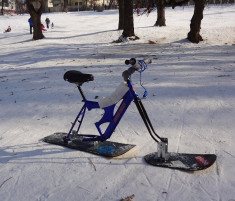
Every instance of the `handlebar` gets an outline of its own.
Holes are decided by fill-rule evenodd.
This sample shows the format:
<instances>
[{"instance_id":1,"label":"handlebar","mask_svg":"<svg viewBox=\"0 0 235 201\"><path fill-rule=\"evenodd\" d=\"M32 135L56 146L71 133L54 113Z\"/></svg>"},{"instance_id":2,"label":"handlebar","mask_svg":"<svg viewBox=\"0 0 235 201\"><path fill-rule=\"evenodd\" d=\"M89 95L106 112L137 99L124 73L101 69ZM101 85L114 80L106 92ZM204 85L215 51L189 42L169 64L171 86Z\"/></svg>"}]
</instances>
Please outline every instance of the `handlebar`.
<instances>
[{"instance_id":1,"label":"handlebar","mask_svg":"<svg viewBox=\"0 0 235 201\"><path fill-rule=\"evenodd\" d=\"M143 71L146 69L142 69L145 67L146 68L148 63L149 64L152 63L151 59L139 60L134 59L136 58L132 58L129 60L125 60L125 64L127 65L131 64L133 66L131 67L127 70L123 71L122 76L124 80L124 81L128 81L129 80L131 75L136 71Z\"/></svg>"}]
</instances>

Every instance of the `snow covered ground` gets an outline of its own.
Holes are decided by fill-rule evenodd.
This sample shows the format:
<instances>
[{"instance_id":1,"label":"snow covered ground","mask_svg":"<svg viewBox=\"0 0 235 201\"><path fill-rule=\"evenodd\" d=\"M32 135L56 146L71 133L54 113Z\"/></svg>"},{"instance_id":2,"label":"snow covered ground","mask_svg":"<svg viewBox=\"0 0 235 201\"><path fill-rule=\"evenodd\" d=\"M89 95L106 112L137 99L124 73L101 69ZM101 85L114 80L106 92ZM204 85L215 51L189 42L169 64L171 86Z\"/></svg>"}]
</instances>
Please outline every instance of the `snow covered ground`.
<instances>
[{"instance_id":1,"label":"snow covered ground","mask_svg":"<svg viewBox=\"0 0 235 201\"><path fill-rule=\"evenodd\" d=\"M0 59L0 200L7 201L116 201L134 194L134 201L235 201L235 124L235 5L207 6L204 12L201 33L205 40L198 44L189 43L186 39L194 7L187 7L166 10L166 27L153 27L157 17L156 11L148 16L134 17L136 34L141 40L114 45L112 41L117 39L122 33L117 30L119 13L115 10L100 12L54 13L42 14L42 23L48 16L55 27L44 32L45 40L32 41L27 20L30 15L8 16L0 16L0 42L1 46ZM134 104L130 106L112 137L112 141L135 144L136 148L123 156L115 159L109 159L45 143L41 141L43 137L59 131L67 132L78 111L82 104L76 86L64 81L63 74L68 70L74 69L94 75L95 81L83 85L83 89L88 99L93 100L96 96L103 97L109 95L122 80L121 73L127 68L123 61L132 57L142 58L147 57L152 58L153 62L143 74L144 85L148 91L148 97L143 102L158 134L169 139L169 151L184 153L216 153L217 162L207 170L191 173L151 166L144 162L143 156L157 150L157 145L149 136ZM85 133L98 134L93 124L100 118L100 110L93 110L85 120L82 130ZM141 94L143 90L138 83L138 73L132 78L136 84L135 89ZM11 33L2 33L9 25L13 28ZM149 44L150 39L156 44Z\"/></svg>"}]
</instances>

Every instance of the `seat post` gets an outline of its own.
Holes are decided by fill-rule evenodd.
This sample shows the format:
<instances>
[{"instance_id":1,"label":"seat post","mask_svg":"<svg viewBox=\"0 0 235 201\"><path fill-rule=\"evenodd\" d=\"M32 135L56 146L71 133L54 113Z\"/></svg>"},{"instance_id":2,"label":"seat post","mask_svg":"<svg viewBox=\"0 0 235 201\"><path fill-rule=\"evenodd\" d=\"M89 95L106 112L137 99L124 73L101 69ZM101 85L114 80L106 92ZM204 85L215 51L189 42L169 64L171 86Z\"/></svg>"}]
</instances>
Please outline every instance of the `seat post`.
<instances>
[{"instance_id":1,"label":"seat post","mask_svg":"<svg viewBox=\"0 0 235 201\"><path fill-rule=\"evenodd\" d=\"M84 94L81 88L81 85L77 85L79 91L84 101L86 99Z\"/></svg>"}]
</instances>

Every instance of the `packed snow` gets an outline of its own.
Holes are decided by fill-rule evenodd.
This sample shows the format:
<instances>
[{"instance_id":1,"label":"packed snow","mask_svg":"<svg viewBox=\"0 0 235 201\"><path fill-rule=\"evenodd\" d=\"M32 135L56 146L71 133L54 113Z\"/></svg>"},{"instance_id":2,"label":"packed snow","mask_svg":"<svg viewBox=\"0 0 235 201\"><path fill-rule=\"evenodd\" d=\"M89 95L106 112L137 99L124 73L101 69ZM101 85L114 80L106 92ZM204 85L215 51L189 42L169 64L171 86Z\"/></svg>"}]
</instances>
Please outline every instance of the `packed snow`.
<instances>
[{"instance_id":1,"label":"packed snow","mask_svg":"<svg viewBox=\"0 0 235 201\"><path fill-rule=\"evenodd\" d=\"M118 10L99 12L45 13L41 17L43 24L48 16L55 26L44 32L45 39L34 41L29 33L28 14L8 16L0 16L0 42L1 46L0 63L0 200L5 201L118 201L125 197L137 201L235 201L235 142L233 137L235 133L235 5L210 5L205 7L201 28L201 34L205 41L193 45L186 38L190 28L190 21L194 11L194 7L181 7L173 9L166 8L166 27L153 27L157 17L156 9L150 15L134 16L135 34L141 39L118 44L111 42L118 39L122 32L117 30L118 24ZM142 101L158 134L169 139L169 151L181 153L210 153L218 155L216 163L205 171L189 172L151 166L142 159L147 154L157 151L157 146L148 133L134 103L130 106L110 140L123 143L136 144L135 148L121 157L110 159L45 143L41 139L56 132L67 132L83 103L75 85L64 81L63 76L66 71L71 69L94 75L95 80L81 86L88 100L95 100L107 96L112 93L122 80L122 72L128 68L123 62L133 57L140 59L151 58L152 62L142 76L143 85L148 91L148 97ZM97 109L88 113L82 126L82 133L97 134L94 123L101 118L102 111ZM131 76L137 91L141 97L144 90L139 83L139 74ZM9 33L3 33L9 25L13 30Z\"/></svg>"}]
</instances>

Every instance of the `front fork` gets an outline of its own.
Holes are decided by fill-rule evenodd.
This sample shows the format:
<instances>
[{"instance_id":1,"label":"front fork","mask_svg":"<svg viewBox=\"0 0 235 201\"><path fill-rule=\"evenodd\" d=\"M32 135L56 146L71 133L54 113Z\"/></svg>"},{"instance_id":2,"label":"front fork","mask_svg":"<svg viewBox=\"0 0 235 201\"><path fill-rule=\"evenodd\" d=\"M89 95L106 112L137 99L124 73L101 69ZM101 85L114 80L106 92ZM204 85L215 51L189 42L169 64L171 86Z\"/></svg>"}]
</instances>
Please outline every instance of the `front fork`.
<instances>
[{"instance_id":1,"label":"front fork","mask_svg":"<svg viewBox=\"0 0 235 201\"><path fill-rule=\"evenodd\" d=\"M147 113L145 109L143 104L142 103L140 98L139 97L135 97L134 101L142 119L143 120L146 127L148 131L151 136L158 144L158 149L157 153L156 158L161 161L166 161L168 160L170 155L168 152L168 139L166 138L162 138L156 133L154 129Z\"/></svg>"}]
</instances>

